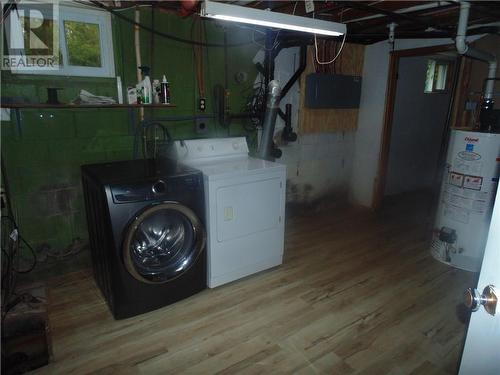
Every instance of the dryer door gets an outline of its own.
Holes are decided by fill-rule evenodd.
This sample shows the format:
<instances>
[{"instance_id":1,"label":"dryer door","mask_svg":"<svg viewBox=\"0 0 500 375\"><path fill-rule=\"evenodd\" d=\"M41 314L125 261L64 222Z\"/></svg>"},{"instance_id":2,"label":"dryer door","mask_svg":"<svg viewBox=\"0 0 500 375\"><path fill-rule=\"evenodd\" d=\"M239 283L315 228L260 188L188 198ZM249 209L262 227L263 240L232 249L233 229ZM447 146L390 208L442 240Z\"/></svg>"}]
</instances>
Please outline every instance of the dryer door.
<instances>
[{"instance_id":1,"label":"dryer door","mask_svg":"<svg viewBox=\"0 0 500 375\"><path fill-rule=\"evenodd\" d=\"M138 215L129 226L125 234L123 248L123 257L125 266L129 273L137 280L148 283L162 283L167 282L178 277L188 270L196 261L205 248L206 235L203 227L199 219L192 210L176 202L165 202L147 208Z\"/></svg>"}]
</instances>

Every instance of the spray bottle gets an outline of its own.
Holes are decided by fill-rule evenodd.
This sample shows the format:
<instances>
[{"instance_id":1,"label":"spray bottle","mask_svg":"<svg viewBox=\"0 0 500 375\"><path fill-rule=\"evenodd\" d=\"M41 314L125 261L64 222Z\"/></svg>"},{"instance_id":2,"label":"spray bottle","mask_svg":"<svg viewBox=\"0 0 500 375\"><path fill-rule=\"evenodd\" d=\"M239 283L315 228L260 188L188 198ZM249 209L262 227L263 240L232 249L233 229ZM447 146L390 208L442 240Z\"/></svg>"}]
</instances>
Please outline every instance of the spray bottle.
<instances>
[{"instance_id":1,"label":"spray bottle","mask_svg":"<svg viewBox=\"0 0 500 375\"><path fill-rule=\"evenodd\" d=\"M152 87L150 77L149 78L150 68L147 66L139 66L138 68L140 69L144 78L143 79L138 85L140 88L142 92L142 104L151 104L152 102Z\"/></svg>"}]
</instances>

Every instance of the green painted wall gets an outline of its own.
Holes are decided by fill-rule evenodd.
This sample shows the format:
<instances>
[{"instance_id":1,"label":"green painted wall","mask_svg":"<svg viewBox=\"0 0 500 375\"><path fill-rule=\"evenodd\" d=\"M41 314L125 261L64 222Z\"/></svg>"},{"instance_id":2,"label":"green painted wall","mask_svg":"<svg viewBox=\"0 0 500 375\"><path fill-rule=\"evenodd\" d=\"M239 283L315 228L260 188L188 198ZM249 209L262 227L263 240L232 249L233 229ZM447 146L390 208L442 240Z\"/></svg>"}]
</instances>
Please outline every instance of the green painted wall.
<instances>
[{"instance_id":1,"label":"green painted wall","mask_svg":"<svg viewBox=\"0 0 500 375\"><path fill-rule=\"evenodd\" d=\"M64 249L76 238L87 239L84 206L80 181L80 164L132 158L133 136L130 130L128 109L39 110L27 109L21 111L22 134L16 133L15 121L1 123L2 156L5 161L12 202L23 237L36 246L47 242L53 249ZM146 117L176 115L192 115L197 113L198 93L193 62L193 51L191 46L157 36L153 40L149 32L141 30L141 46L142 62L152 67L152 77L160 79L162 74L166 74L171 84L172 101L178 107L169 109L146 109ZM2 70L2 97L22 97L33 103L42 103L47 100L46 87L61 87L59 98L61 102L69 102L77 96L81 88L96 94L116 97L116 84L114 79L20 75L14 75ZM242 109L257 72L251 61L257 50L256 44L248 44L244 46L228 48L228 74L231 93L231 111L238 112ZM133 27L125 21L113 18L113 32L116 74L121 76L124 86L136 83L136 68L133 33ZM181 19L176 14L153 13L147 8L141 8L141 23L151 25L153 21L157 30L190 39L193 18ZM208 105L206 113L213 113L213 87L217 84L224 84L224 59L223 48L209 48L205 65L205 76ZM228 129L218 126L215 121L209 121L209 132L202 136L248 135L251 141L256 135L247 133L241 124L236 122ZM195 131L193 121L167 123L173 138L189 138L200 137ZM213 43L223 43L223 29L212 22L207 22L207 40ZM248 31L232 28L227 31L229 42L246 41L252 39ZM233 78L238 71L245 71L249 77L248 82L238 85ZM123 15L133 19L133 11L125 11Z\"/></svg>"}]
</instances>

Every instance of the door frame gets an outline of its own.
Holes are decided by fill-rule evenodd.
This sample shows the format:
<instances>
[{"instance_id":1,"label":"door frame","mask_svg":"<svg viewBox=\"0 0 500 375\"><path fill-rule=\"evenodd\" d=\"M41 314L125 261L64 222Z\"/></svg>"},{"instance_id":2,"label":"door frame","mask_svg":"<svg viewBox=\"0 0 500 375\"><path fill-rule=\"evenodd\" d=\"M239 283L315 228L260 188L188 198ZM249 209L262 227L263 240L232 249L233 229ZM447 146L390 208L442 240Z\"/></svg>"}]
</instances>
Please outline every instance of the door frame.
<instances>
[{"instance_id":1,"label":"door frame","mask_svg":"<svg viewBox=\"0 0 500 375\"><path fill-rule=\"evenodd\" d=\"M431 55L438 52L455 51L455 44L440 45L420 48L390 51L389 68L386 95L382 133L379 157L378 170L374 186L374 190L372 204L372 209L377 209L381 207L386 184L391 135L392 131L395 102L397 86L399 63L400 58L405 57L410 57ZM451 104L454 105L454 96L452 91ZM455 90L455 82L452 90ZM456 72L459 67L455 67Z\"/></svg>"}]
</instances>

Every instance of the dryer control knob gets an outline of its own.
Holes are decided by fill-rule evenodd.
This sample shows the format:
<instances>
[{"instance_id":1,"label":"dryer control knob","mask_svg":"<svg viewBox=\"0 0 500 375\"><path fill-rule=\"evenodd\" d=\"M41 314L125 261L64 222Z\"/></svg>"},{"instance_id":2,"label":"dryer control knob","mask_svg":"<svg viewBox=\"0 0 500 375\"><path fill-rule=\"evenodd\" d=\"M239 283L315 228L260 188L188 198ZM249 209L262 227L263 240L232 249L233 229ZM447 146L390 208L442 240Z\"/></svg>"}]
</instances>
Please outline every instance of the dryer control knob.
<instances>
[{"instance_id":1,"label":"dryer control knob","mask_svg":"<svg viewBox=\"0 0 500 375\"><path fill-rule=\"evenodd\" d=\"M238 150L240 148L240 144L239 143L235 141L235 142L232 143L232 144L234 150Z\"/></svg>"},{"instance_id":2,"label":"dryer control knob","mask_svg":"<svg viewBox=\"0 0 500 375\"><path fill-rule=\"evenodd\" d=\"M152 185L152 189L153 193L157 194L161 194L165 193L167 189L165 181L159 180Z\"/></svg>"}]
</instances>

